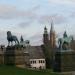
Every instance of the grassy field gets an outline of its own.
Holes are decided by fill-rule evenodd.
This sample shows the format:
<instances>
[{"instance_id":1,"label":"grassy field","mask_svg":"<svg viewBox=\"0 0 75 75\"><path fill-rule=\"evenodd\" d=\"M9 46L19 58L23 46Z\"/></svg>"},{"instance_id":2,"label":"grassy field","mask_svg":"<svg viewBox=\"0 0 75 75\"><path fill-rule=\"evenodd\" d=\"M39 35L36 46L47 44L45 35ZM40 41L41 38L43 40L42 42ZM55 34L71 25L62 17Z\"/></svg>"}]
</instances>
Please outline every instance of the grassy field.
<instances>
[{"instance_id":1,"label":"grassy field","mask_svg":"<svg viewBox=\"0 0 75 75\"><path fill-rule=\"evenodd\" d=\"M24 69L13 67L15 66L11 67L13 66L6 66L2 65L4 66L0 65L0 75L59 75L55 73L53 73L50 71L36 71Z\"/></svg>"}]
</instances>

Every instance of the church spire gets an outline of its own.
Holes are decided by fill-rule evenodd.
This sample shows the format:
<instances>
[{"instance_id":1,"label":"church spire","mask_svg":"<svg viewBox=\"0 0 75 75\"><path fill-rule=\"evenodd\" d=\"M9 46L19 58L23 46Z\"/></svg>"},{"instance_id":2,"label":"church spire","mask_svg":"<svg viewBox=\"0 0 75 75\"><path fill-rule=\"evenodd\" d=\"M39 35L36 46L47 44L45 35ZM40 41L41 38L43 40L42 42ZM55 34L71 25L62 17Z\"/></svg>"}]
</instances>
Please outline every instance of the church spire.
<instances>
[{"instance_id":1,"label":"church spire","mask_svg":"<svg viewBox=\"0 0 75 75\"><path fill-rule=\"evenodd\" d=\"M45 26L44 30L44 34L48 34L46 26Z\"/></svg>"},{"instance_id":2,"label":"church spire","mask_svg":"<svg viewBox=\"0 0 75 75\"><path fill-rule=\"evenodd\" d=\"M54 23L53 25L53 19L51 23L50 35L50 45L52 49L53 47L54 49L55 45L56 40L55 42L55 36L54 25L53 27Z\"/></svg>"},{"instance_id":3,"label":"church spire","mask_svg":"<svg viewBox=\"0 0 75 75\"><path fill-rule=\"evenodd\" d=\"M53 29L53 20L51 23L51 29Z\"/></svg>"},{"instance_id":4,"label":"church spire","mask_svg":"<svg viewBox=\"0 0 75 75\"><path fill-rule=\"evenodd\" d=\"M50 32L53 32L54 30L54 26L53 21L52 19L51 26Z\"/></svg>"}]
</instances>

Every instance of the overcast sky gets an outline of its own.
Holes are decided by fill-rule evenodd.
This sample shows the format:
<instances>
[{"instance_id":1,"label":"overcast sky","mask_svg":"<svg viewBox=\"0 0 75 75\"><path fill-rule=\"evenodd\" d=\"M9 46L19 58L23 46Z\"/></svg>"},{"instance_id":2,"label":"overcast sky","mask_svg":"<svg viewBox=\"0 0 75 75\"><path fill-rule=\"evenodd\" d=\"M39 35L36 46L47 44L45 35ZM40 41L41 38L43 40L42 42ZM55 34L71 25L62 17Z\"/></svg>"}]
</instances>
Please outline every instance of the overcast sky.
<instances>
[{"instance_id":1,"label":"overcast sky","mask_svg":"<svg viewBox=\"0 0 75 75\"><path fill-rule=\"evenodd\" d=\"M48 29L48 33L50 31L50 27L51 19L52 17L54 24L54 28L56 32L56 35L60 35L58 37L66 30L69 35L75 35L75 0L0 0L0 44L7 44L6 33L8 30L12 32L12 34L16 35L18 38L19 40L21 35L24 37L24 40L30 40L32 45L37 45L38 43L38 45L42 43L42 35L44 30L43 30L46 25Z\"/></svg>"}]
</instances>

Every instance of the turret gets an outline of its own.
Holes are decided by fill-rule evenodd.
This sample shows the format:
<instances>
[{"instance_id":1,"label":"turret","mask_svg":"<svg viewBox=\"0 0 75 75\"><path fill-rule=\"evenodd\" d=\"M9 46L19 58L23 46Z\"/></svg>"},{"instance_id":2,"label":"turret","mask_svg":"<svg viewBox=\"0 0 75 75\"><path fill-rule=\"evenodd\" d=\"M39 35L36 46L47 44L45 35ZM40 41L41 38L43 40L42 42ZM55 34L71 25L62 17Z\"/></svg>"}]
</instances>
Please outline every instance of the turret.
<instances>
[{"instance_id":1,"label":"turret","mask_svg":"<svg viewBox=\"0 0 75 75\"><path fill-rule=\"evenodd\" d=\"M44 44L48 44L49 40L49 38L46 26L45 25L43 37L43 42Z\"/></svg>"}]
</instances>

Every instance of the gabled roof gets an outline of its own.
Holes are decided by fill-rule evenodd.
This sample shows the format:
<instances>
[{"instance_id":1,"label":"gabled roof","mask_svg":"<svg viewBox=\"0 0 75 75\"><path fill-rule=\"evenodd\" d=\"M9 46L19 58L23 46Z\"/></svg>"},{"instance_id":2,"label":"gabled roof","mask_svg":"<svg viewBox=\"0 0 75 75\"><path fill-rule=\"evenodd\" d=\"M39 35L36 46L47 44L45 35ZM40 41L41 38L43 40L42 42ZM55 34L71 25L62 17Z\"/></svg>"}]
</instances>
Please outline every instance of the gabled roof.
<instances>
[{"instance_id":1,"label":"gabled roof","mask_svg":"<svg viewBox=\"0 0 75 75\"><path fill-rule=\"evenodd\" d=\"M41 59L45 58L43 51L41 47L42 46L29 46L29 48L27 48L30 58L31 59Z\"/></svg>"}]
</instances>

